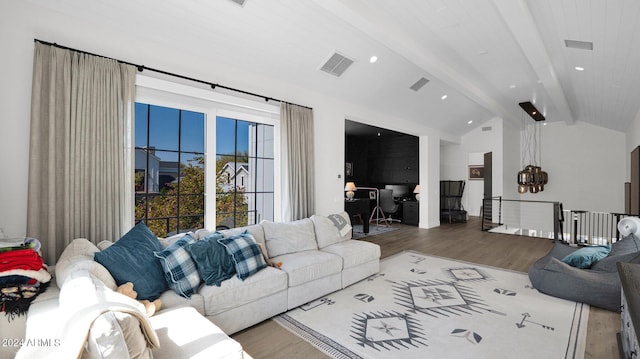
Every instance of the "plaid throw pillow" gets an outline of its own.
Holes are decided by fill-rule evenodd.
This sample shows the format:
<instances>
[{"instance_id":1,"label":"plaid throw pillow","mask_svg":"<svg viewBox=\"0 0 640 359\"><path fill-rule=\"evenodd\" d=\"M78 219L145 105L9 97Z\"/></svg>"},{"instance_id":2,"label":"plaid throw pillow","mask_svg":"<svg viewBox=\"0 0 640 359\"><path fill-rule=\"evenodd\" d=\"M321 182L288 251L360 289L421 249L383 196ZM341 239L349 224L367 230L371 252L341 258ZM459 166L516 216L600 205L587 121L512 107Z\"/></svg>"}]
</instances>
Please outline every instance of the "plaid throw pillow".
<instances>
[{"instance_id":1,"label":"plaid throw pillow","mask_svg":"<svg viewBox=\"0 0 640 359\"><path fill-rule=\"evenodd\" d=\"M260 249L252 235L246 231L244 233L224 238L218 239L218 242L223 245L232 257L236 267L237 277L243 281L250 276L267 267L267 265L262 256Z\"/></svg>"},{"instance_id":2,"label":"plaid throw pillow","mask_svg":"<svg viewBox=\"0 0 640 359\"><path fill-rule=\"evenodd\" d=\"M186 248L196 240L187 233L185 236L179 239L164 250L160 252L154 252L154 254L160 261L163 268L166 281L170 288L182 297L189 298L199 287L201 280L195 264Z\"/></svg>"}]
</instances>

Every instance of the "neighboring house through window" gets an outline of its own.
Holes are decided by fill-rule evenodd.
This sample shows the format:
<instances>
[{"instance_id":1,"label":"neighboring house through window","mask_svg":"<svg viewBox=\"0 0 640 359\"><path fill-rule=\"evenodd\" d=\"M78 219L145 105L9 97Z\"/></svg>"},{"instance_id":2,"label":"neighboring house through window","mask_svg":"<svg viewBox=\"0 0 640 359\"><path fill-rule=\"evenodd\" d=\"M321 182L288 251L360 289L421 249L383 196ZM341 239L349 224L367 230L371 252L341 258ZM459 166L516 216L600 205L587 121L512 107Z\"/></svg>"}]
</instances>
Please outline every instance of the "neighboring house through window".
<instances>
[{"instance_id":1,"label":"neighboring house through window","mask_svg":"<svg viewBox=\"0 0 640 359\"><path fill-rule=\"evenodd\" d=\"M231 96L150 77L138 75L135 114L135 221L144 220L156 235L161 237L200 228L214 229L218 226L236 227L257 223L262 220L280 220L279 189L273 185L279 182L278 133L279 107L273 104Z\"/></svg>"},{"instance_id":2,"label":"neighboring house through window","mask_svg":"<svg viewBox=\"0 0 640 359\"><path fill-rule=\"evenodd\" d=\"M258 223L263 219L274 220L274 131L272 125L245 121L222 117L216 117L216 166L218 170L218 180L216 204L216 223L223 226L236 227Z\"/></svg>"}]
</instances>

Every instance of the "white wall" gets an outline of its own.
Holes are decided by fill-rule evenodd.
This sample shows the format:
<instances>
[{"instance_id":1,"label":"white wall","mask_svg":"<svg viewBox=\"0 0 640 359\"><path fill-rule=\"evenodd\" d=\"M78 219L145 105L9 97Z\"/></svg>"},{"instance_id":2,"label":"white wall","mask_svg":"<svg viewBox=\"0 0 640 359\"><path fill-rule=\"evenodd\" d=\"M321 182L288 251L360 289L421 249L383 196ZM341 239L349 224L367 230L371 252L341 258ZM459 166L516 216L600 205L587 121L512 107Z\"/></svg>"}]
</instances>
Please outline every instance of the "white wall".
<instances>
[{"instance_id":1,"label":"white wall","mask_svg":"<svg viewBox=\"0 0 640 359\"><path fill-rule=\"evenodd\" d=\"M515 199L519 198L517 182L517 172L521 170L520 145L520 127L505 122L502 128L503 134L503 174L502 181L500 185L502 189L501 195L505 198L510 199ZM495 190L497 184L494 181L494 188ZM494 191L494 196L496 196L495 191Z\"/></svg>"},{"instance_id":2,"label":"white wall","mask_svg":"<svg viewBox=\"0 0 640 359\"><path fill-rule=\"evenodd\" d=\"M439 163L441 156L440 137L433 135L431 136L421 136L419 140L419 154L420 162L419 175L421 188L419 208L419 227L424 228L432 228L440 225L440 191L439 187L440 173ZM436 164L434 165L426 165L428 164Z\"/></svg>"},{"instance_id":3,"label":"white wall","mask_svg":"<svg viewBox=\"0 0 640 359\"><path fill-rule=\"evenodd\" d=\"M624 212L624 185L627 168L625 137L624 133L611 130L578 121L573 125L568 126L561 122L551 122L541 128L542 169L549 174L549 182L545 187L544 191L537 194L522 194L521 199L531 200L558 201L562 202L565 209L611 212ZM516 178L514 173L513 180L515 184Z\"/></svg>"},{"instance_id":4,"label":"white wall","mask_svg":"<svg viewBox=\"0 0 640 359\"><path fill-rule=\"evenodd\" d=\"M626 141L624 133L610 130L578 121L575 125L568 126L561 122L551 122L542 127L542 168L549 173L549 182L542 193L521 195L517 193L516 173L522 169L520 154L520 130L513 126L497 118L482 126L492 126L492 132L483 132L479 128L462 137L461 143L456 145L444 144L441 150L441 179L467 180L467 188L463 202L470 215L477 215L476 197L482 197L482 189L475 185L475 181L468 181L466 172L470 154L493 151L493 196L502 196L507 199L518 199L562 202L565 209L573 209L609 212L624 212L624 182L628 180L628 149L625 145ZM639 120L634 124L640 127ZM635 138L640 139L640 134Z\"/></svg>"},{"instance_id":5,"label":"white wall","mask_svg":"<svg viewBox=\"0 0 640 359\"><path fill-rule=\"evenodd\" d=\"M432 139L431 144L443 138L450 141L460 140L428 129L428 118L420 119L426 125L420 125L392 115L376 112L315 93L309 89L295 87L246 68L236 68L234 64L224 63L224 59L215 61L198 56L198 49L176 51L154 42L137 38L118 30L117 24L102 24L93 19L80 19L68 17L21 1L4 1L0 7L0 43L4 46L0 69L0 167L3 171L0 189L0 226L8 236L25 236L26 216L31 82L34 38L168 71L282 99L314 108L315 127L316 179L316 212L320 214L334 213L343 209L344 167L344 122L345 118ZM437 192L438 181L428 181L429 177L439 172L438 163L421 159L420 182L427 183L429 195L423 197L421 204L425 209L421 216L421 226L434 225L433 217L438 213L429 213L429 202L438 200L428 197ZM427 149L425 153L430 158L439 151ZM422 222L423 214L429 218Z\"/></svg>"},{"instance_id":6,"label":"white wall","mask_svg":"<svg viewBox=\"0 0 640 359\"><path fill-rule=\"evenodd\" d=\"M494 118L463 136L460 144L453 144L443 143L441 149L440 180L465 180L466 186L463 195L463 205L470 215L479 216L484 190L484 180L468 180L468 165L477 163L469 163L470 157L474 158L481 153L492 152L493 171L492 176L492 188L493 196L500 196L503 192L503 120L499 118ZM482 131L482 127L491 127L490 131Z\"/></svg>"},{"instance_id":7,"label":"white wall","mask_svg":"<svg viewBox=\"0 0 640 359\"><path fill-rule=\"evenodd\" d=\"M28 171L29 133L29 120L31 92L33 39L32 31L25 31L30 26L19 20L25 15L0 10L0 43L5 47L0 65L0 76L3 80L0 86L0 166L2 170L2 176L0 180L0 226L9 237L25 236L27 192L26 187Z\"/></svg>"}]
</instances>

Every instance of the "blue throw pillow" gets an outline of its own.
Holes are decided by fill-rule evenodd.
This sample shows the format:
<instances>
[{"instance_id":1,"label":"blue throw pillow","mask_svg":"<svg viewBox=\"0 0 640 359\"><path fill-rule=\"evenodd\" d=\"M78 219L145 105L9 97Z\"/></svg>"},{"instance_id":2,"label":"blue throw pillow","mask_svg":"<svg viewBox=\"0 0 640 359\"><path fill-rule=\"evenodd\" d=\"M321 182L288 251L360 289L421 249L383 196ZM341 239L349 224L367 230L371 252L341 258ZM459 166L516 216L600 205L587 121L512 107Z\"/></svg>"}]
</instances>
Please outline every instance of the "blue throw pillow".
<instances>
[{"instance_id":1,"label":"blue throw pillow","mask_svg":"<svg viewBox=\"0 0 640 359\"><path fill-rule=\"evenodd\" d=\"M142 221L138 224L112 245L105 250L94 253L94 259L108 269L118 286L128 282L133 282L134 290L138 293L137 300L145 299L152 301L158 298L167 288L163 269L160 263L154 256L154 251L162 251L163 247L157 238Z\"/></svg>"},{"instance_id":2,"label":"blue throw pillow","mask_svg":"<svg viewBox=\"0 0 640 359\"><path fill-rule=\"evenodd\" d=\"M601 246L599 245L597 246L590 246L579 249L568 255L563 258L562 261L574 267L583 269L590 268L592 264L604 258L608 255L611 250L611 245L605 245Z\"/></svg>"},{"instance_id":3,"label":"blue throw pillow","mask_svg":"<svg viewBox=\"0 0 640 359\"><path fill-rule=\"evenodd\" d=\"M223 281L232 277L236 274L235 265L231 257L227 252L226 248L216 240L224 238L222 234L216 232L189 245L185 248L190 254L196 265L198 273L206 285L211 285L220 286Z\"/></svg>"},{"instance_id":4,"label":"blue throw pillow","mask_svg":"<svg viewBox=\"0 0 640 359\"><path fill-rule=\"evenodd\" d=\"M190 298L192 294L196 292L200 284L201 279L195 264L186 248L191 244L196 242L192 235L186 234L169 246L164 250L160 252L154 252L155 257L159 259L164 271L165 278L168 286L181 296L185 298Z\"/></svg>"},{"instance_id":5,"label":"blue throw pillow","mask_svg":"<svg viewBox=\"0 0 640 359\"><path fill-rule=\"evenodd\" d=\"M218 239L218 242L225 246L227 251L232 257L235 264L236 274L239 279L243 280L256 273L260 270L267 267L267 265L262 256L261 251L254 238L249 232L245 231L244 233L225 238Z\"/></svg>"}]
</instances>

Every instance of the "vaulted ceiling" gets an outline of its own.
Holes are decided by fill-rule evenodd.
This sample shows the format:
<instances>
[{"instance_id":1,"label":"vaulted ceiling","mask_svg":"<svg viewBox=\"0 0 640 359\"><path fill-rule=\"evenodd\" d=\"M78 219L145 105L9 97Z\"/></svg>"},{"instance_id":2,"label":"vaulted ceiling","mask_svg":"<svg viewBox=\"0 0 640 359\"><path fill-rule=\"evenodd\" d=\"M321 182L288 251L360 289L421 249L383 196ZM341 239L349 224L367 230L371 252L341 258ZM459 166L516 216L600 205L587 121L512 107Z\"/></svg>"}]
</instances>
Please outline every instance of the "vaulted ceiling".
<instances>
[{"instance_id":1,"label":"vaulted ceiling","mask_svg":"<svg viewBox=\"0 0 640 359\"><path fill-rule=\"evenodd\" d=\"M307 88L458 136L496 116L519 124L523 115L518 102L531 101L551 121L581 121L624 132L640 110L640 1L630 0L248 0L241 6L230 0L159 1L155 0L27 0L34 4L75 17L92 19L100 27L118 29L138 38L162 44L187 56L216 60L297 86ZM335 51L355 61L340 77L321 72L320 68ZM592 49L566 47L565 39L591 43ZM430 82L415 92L409 88L423 76ZM379 59L374 64L368 61L374 54Z\"/></svg>"}]
</instances>

